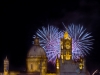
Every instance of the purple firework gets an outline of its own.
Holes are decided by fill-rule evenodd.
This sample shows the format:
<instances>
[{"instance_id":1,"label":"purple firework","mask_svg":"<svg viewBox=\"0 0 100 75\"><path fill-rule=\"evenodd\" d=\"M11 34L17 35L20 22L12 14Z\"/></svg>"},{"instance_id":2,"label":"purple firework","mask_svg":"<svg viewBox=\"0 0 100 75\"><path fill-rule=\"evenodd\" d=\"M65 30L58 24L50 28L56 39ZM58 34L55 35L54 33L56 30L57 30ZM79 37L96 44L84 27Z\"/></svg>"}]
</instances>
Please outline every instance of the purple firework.
<instances>
[{"instance_id":1,"label":"purple firework","mask_svg":"<svg viewBox=\"0 0 100 75\"><path fill-rule=\"evenodd\" d=\"M77 26L73 24L72 24L67 27L63 24L65 26L66 30L72 39L72 59L75 60L80 59L80 57L84 57L85 55L89 54L89 50L93 49L92 48L92 43L93 45L92 39L93 41L92 36L90 36L91 33L86 32L86 29L82 28L84 27L79 25Z\"/></svg>"},{"instance_id":2,"label":"purple firework","mask_svg":"<svg viewBox=\"0 0 100 75\"><path fill-rule=\"evenodd\" d=\"M49 61L53 62L54 64L55 62L58 54L58 57L60 57L61 49L60 44L60 40L63 36L63 32L62 31L58 31L60 30L56 27L47 25L49 26L47 27L42 27L42 29L38 29L38 31L36 33L37 35L40 39L40 44L44 49L47 55Z\"/></svg>"}]
</instances>

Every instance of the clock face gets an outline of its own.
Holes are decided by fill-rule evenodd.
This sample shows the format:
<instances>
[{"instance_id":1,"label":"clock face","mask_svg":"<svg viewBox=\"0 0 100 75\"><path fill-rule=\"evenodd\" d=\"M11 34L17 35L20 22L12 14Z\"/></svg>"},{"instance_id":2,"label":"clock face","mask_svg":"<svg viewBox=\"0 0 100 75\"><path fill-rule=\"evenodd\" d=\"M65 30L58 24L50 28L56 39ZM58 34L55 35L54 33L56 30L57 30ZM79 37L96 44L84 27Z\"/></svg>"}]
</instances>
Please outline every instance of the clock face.
<instances>
[{"instance_id":1,"label":"clock face","mask_svg":"<svg viewBox=\"0 0 100 75\"><path fill-rule=\"evenodd\" d=\"M68 41L66 41L66 47L65 45L66 49L70 49L70 42Z\"/></svg>"},{"instance_id":2,"label":"clock face","mask_svg":"<svg viewBox=\"0 0 100 75\"><path fill-rule=\"evenodd\" d=\"M66 45L66 49L70 49L70 45Z\"/></svg>"}]
</instances>

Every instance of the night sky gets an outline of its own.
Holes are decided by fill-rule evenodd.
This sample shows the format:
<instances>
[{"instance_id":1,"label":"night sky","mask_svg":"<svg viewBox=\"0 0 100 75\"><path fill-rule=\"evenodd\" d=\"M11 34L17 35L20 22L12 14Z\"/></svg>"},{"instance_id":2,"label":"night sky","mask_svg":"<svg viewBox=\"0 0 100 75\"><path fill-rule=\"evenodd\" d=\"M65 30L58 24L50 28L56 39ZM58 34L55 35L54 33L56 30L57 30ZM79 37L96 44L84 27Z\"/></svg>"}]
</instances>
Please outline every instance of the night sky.
<instances>
[{"instance_id":1,"label":"night sky","mask_svg":"<svg viewBox=\"0 0 100 75\"><path fill-rule=\"evenodd\" d=\"M93 71L97 68L99 68L100 66L100 45L99 47L100 39L100 2L95 0L66 0L66 2L62 1L40 1L35 2L37 1L21 0L1 0L0 3L0 42L0 66L2 71L3 65L3 60L6 56L7 55L10 61L10 68L16 68L20 69L25 68L25 65L27 53L30 48L32 45L33 38L32 38L38 28L40 28L43 26L47 26L48 24L53 25L60 28L60 29L64 29L62 22L63 22L67 25L73 23L77 25L79 24L84 25L88 32L92 32L93 39L96 39L92 42L94 42L93 48L94 48L86 58L87 60L87 69L92 72ZM53 69L55 67L49 67L49 69Z\"/></svg>"}]
</instances>

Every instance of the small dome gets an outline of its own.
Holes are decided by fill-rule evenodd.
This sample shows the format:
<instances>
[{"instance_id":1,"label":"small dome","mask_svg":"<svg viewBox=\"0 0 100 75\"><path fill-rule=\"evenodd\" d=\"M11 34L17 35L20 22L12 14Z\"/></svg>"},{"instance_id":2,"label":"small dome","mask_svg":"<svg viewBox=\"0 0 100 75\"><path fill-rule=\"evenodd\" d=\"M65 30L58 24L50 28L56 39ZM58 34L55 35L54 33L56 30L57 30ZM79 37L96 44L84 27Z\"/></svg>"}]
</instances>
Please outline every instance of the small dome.
<instances>
[{"instance_id":1,"label":"small dome","mask_svg":"<svg viewBox=\"0 0 100 75\"><path fill-rule=\"evenodd\" d=\"M31 48L28 53L28 57L35 57L42 56L46 56L46 54L44 50L39 44L39 38L37 36L34 40L34 44Z\"/></svg>"}]
</instances>

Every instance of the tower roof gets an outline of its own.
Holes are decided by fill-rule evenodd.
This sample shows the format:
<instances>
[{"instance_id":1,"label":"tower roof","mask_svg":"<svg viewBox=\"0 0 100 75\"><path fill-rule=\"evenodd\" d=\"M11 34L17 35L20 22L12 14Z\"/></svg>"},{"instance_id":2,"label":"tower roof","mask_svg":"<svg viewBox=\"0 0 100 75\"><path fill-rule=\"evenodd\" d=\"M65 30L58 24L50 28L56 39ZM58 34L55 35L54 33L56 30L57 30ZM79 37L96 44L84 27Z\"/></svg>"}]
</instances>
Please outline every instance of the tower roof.
<instances>
[{"instance_id":1,"label":"tower roof","mask_svg":"<svg viewBox=\"0 0 100 75\"><path fill-rule=\"evenodd\" d=\"M8 61L7 55L4 60L4 61Z\"/></svg>"},{"instance_id":2,"label":"tower roof","mask_svg":"<svg viewBox=\"0 0 100 75\"><path fill-rule=\"evenodd\" d=\"M8 59L6 55L5 60L7 60Z\"/></svg>"},{"instance_id":3,"label":"tower roof","mask_svg":"<svg viewBox=\"0 0 100 75\"><path fill-rule=\"evenodd\" d=\"M64 34L64 38L67 39L71 39L68 33L69 32L65 32Z\"/></svg>"}]
</instances>

